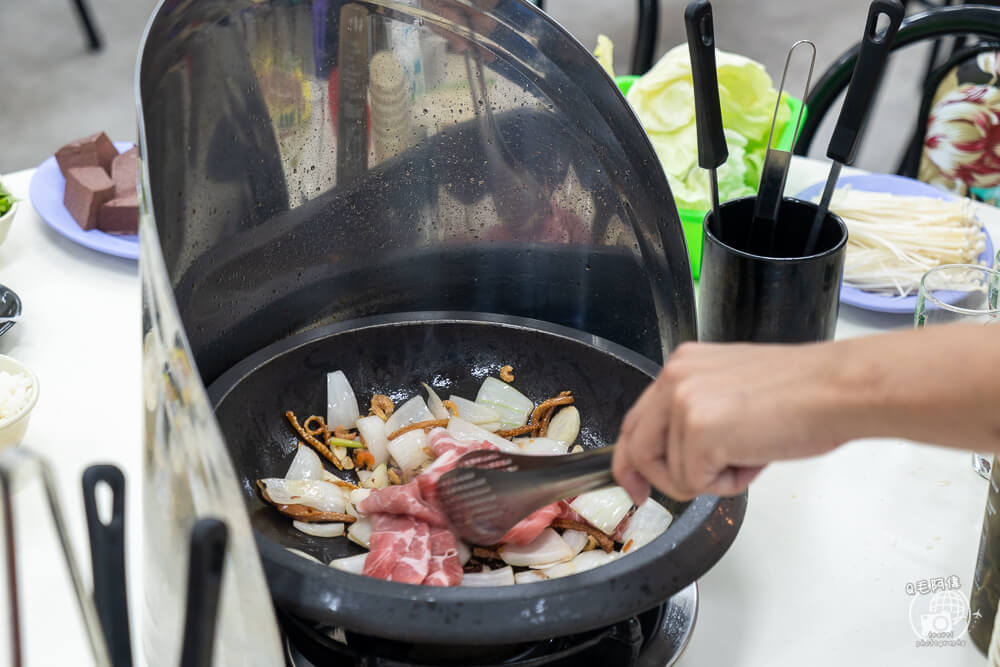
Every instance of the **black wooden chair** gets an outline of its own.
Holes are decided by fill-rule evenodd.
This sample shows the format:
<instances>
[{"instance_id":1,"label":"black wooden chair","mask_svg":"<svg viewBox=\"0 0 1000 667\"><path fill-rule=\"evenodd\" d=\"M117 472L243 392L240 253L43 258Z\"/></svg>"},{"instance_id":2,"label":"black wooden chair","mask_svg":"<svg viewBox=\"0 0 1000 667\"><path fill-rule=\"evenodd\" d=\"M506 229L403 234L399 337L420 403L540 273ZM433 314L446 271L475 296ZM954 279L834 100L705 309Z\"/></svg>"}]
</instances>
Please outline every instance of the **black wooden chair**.
<instances>
[{"instance_id":1,"label":"black wooden chair","mask_svg":"<svg viewBox=\"0 0 1000 667\"><path fill-rule=\"evenodd\" d=\"M913 5L919 5L927 9L967 4L972 4L1000 6L1000 0L979 0L973 3L966 3L960 0L941 0L937 1L931 0L900 0L907 10ZM925 80L938 68L943 39L935 39L932 44L926 67ZM964 49L966 41L964 34L953 38L951 50L951 57Z\"/></svg>"},{"instance_id":2,"label":"black wooden chair","mask_svg":"<svg viewBox=\"0 0 1000 667\"><path fill-rule=\"evenodd\" d=\"M659 21L659 0L638 0L638 14L635 41L633 47L630 73L639 75L644 74L653 66ZM531 0L533 4L544 11L545 7L544 0Z\"/></svg>"},{"instance_id":3,"label":"black wooden chair","mask_svg":"<svg viewBox=\"0 0 1000 667\"><path fill-rule=\"evenodd\" d=\"M960 5L934 8L903 20L892 47L893 52L911 45L932 40L973 36L989 42L984 45L961 50L933 69L923 85L923 94L916 114L917 118L912 137L900 160L897 173L911 177L916 177L927 127L932 99L945 76L963 59L974 55L977 50L996 48L995 43L1000 42L1000 7L975 5ZM848 85L857 59L858 49L857 44L841 56L819 79L807 97L808 115L802 126L794 153L801 155L807 154L820 125L833 104Z\"/></svg>"},{"instance_id":4,"label":"black wooden chair","mask_svg":"<svg viewBox=\"0 0 1000 667\"><path fill-rule=\"evenodd\" d=\"M102 47L102 40L92 16L86 0L73 0L73 4L87 38L89 51L99 51Z\"/></svg>"}]
</instances>

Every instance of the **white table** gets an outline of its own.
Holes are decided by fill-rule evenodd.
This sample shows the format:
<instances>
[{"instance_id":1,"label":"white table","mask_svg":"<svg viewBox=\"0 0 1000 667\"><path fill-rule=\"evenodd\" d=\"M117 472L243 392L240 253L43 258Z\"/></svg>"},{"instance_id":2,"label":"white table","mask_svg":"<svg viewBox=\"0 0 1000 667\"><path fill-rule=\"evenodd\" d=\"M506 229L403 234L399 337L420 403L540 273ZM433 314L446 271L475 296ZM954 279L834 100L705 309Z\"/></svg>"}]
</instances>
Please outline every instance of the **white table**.
<instances>
[{"instance_id":1,"label":"white table","mask_svg":"<svg viewBox=\"0 0 1000 667\"><path fill-rule=\"evenodd\" d=\"M728 555L700 582L701 606L693 639L678 665L693 666L953 665L981 667L985 662L974 648L917 648L908 618L911 599L905 592L906 583L958 574L967 595L975 560L987 484L971 471L969 453L883 440L849 444L821 458L769 466L752 487L745 525ZM24 443L48 456L55 463L74 542L86 564L86 535L79 489L80 473L90 462L113 461L125 469L129 483L129 556L133 635L138 635L142 560L140 523L140 303L136 264L84 249L52 232L23 201L7 242L0 247L0 282L17 291L25 304L25 319L0 339L0 352L14 356L33 369L40 378L41 396ZM26 488L18 493L25 643L29 665L91 665L82 628L48 521L37 520L38 489ZM844 306L838 324L838 338L912 326L911 317L872 314ZM825 165L796 158L786 191L793 192L826 177ZM4 177L15 195L26 200L31 170ZM981 214L995 239L1000 239L1000 211L982 206ZM0 666L8 658L0 648Z\"/></svg>"},{"instance_id":2,"label":"white table","mask_svg":"<svg viewBox=\"0 0 1000 667\"><path fill-rule=\"evenodd\" d=\"M54 464L73 541L89 582L89 550L79 480L86 465L111 461L125 469L127 477L127 535L133 629L137 628L141 563L141 452L140 297L137 262L107 256L77 245L50 230L35 213L27 197L32 170L4 176L3 181L21 201L8 238L0 247L0 283L14 290L22 299L24 319L0 338L0 351L21 361L39 377L40 395L23 444L45 455ZM50 520L44 515L40 487L33 483L16 494L24 645L28 665L92 665L82 624ZM6 589L0 582L0 665L7 665Z\"/></svg>"}]
</instances>

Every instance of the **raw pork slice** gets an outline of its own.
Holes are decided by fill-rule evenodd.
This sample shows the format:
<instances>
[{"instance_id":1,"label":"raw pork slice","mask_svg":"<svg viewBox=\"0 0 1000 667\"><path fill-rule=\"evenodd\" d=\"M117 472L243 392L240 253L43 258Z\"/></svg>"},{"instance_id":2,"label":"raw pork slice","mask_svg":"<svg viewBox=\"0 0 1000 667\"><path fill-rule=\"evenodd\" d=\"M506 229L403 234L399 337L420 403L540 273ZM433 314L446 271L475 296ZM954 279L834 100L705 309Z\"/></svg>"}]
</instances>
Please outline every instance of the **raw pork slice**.
<instances>
[{"instance_id":1,"label":"raw pork slice","mask_svg":"<svg viewBox=\"0 0 1000 667\"><path fill-rule=\"evenodd\" d=\"M404 485L392 486L375 490L356 507L360 512L367 515L379 514L408 515L428 524L434 526L444 527L449 525L445 515L438 509L430 504L422 497L419 484L415 480Z\"/></svg>"},{"instance_id":2,"label":"raw pork slice","mask_svg":"<svg viewBox=\"0 0 1000 667\"><path fill-rule=\"evenodd\" d=\"M423 581L424 585L447 586L456 586L461 583L463 576L463 570L458 557L457 546L457 541L453 533L444 528L431 528L430 537L430 547L431 553L427 577Z\"/></svg>"},{"instance_id":3,"label":"raw pork slice","mask_svg":"<svg viewBox=\"0 0 1000 667\"><path fill-rule=\"evenodd\" d=\"M511 543L519 545L526 545L538 537L545 529L549 527L554 519L560 516L561 512L560 503L555 503L537 510L511 528L499 542L504 543Z\"/></svg>"},{"instance_id":4,"label":"raw pork slice","mask_svg":"<svg viewBox=\"0 0 1000 667\"><path fill-rule=\"evenodd\" d=\"M428 442L435 455L439 457L445 453L451 451L457 451L460 456L470 452L485 449L493 450L498 449L495 445L485 441L479 442L468 442L457 440L444 428L438 427L429 432L428 438Z\"/></svg>"},{"instance_id":5,"label":"raw pork slice","mask_svg":"<svg viewBox=\"0 0 1000 667\"><path fill-rule=\"evenodd\" d=\"M386 514L376 514L371 517L373 527L369 553L366 558L363 570L364 575L395 582L417 584L422 583L428 574L431 558L430 529L426 524L411 517Z\"/></svg>"},{"instance_id":6,"label":"raw pork slice","mask_svg":"<svg viewBox=\"0 0 1000 667\"><path fill-rule=\"evenodd\" d=\"M418 484L422 499L435 508L440 508L437 491L437 482L443 474L455 468L462 455L459 451L453 449L444 452L432 464L413 480Z\"/></svg>"},{"instance_id":7,"label":"raw pork slice","mask_svg":"<svg viewBox=\"0 0 1000 667\"><path fill-rule=\"evenodd\" d=\"M587 521L578 513L572 508L570 504L575 498L570 498L558 502L559 507L560 505L560 513L556 518L574 521L581 523L587 523Z\"/></svg>"}]
</instances>

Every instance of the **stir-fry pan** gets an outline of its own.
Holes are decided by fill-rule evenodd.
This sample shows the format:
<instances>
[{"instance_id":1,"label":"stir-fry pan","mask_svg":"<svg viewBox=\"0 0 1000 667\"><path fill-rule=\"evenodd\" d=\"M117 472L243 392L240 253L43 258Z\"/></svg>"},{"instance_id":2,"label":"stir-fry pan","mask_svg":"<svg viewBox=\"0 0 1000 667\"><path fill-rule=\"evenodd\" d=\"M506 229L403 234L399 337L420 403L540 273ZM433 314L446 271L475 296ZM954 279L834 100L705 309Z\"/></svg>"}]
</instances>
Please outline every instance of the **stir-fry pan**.
<instances>
[{"instance_id":1,"label":"stir-fry pan","mask_svg":"<svg viewBox=\"0 0 1000 667\"><path fill-rule=\"evenodd\" d=\"M339 571L295 555L285 547L301 550L324 562L362 552L345 538L317 538L302 533L258 496L256 479L284 476L299 439L284 417L288 409L301 416L325 414L326 372L343 370L364 406L374 393L386 393L398 403L419 392L421 380L443 392L473 397L482 379L508 364L514 367L516 388L536 401L572 389L582 420L580 443L588 449L613 442L624 414L659 369L654 363L630 350L578 330L527 319L469 313L418 313L371 317L320 327L267 346L224 373L208 389L242 487L271 590L278 606L302 619L391 639L428 643L499 644L559 636L607 625L657 605L704 574L726 552L741 524L747 499L704 496L686 504L655 495L676 517L667 532L651 543L607 565L570 577L523 585L486 588L442 588L393 583Z\"/></svg>"}]
</instances>

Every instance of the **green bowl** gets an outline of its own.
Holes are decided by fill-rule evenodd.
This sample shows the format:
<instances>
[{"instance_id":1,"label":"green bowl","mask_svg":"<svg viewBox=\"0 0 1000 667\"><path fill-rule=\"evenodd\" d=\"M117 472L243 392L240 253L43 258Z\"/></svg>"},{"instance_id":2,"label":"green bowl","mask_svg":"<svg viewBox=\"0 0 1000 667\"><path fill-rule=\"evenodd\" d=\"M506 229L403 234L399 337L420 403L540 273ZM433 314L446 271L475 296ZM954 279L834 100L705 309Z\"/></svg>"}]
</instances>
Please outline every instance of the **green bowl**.
<instances>
[{"instance_id":1,"label":"green bowl","mask_svg":"<svg viewBox=\"0 0 1000 667\"><path fill-rule=\"evenodd\" d=\"M703 240L703 222L708 211L702 211L687 209L678 209L690 258L693 278L697 280L700 276L700 270ZM794 145L795 137L795 125L790 122L785 127L776 144L777 149L790 151ZM790 118L795 118L802 108L802 122L806 119L808 109L801 100L786 94L785 99L790 112ZM629 89L639 77L635 75L616 76L616 82L623 95L627 95Z\"/></svg>"}]
</instances>

